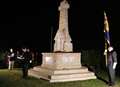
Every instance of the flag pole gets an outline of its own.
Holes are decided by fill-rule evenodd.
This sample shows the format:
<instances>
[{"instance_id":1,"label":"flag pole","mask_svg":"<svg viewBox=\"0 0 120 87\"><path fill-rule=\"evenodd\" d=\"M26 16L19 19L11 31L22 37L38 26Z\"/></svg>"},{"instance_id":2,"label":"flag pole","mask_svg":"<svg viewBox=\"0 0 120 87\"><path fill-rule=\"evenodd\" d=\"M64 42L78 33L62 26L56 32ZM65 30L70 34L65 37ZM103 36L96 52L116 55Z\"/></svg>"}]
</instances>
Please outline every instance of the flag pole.
<instances>
[{"instance_id":1,"label":"flag pole","mask_svg":"<svg viewBox=\"0 0 120 87\"><path fill-rule=\"evenodd\" d=\"M105 61L107 67L107 41L105 39L105 51L106 49L105 57Z\"/></svg>"},{"instance_id":2,"label":"flag pole","mask_svg":"<svg viewBox=\"0 0 120 87\"><path fill-rule=\"evenodd\" d=\"M53 31L51 27L51 41L50 45L51 51L52 53L52 37Z\"/></svg>"},{"instance_id":3,"label":"flag pole","mask_svg":"<svg viewBox=\"0 0 120 87\"><path fill-rule=\"evenodd\" d=\"M105 51L104 52L106 65L107 67L107 61L108 53L107 50L109 44L110 46L110 39L109 30L109 26L106 14L104 11L104 27L105 39Z\"/></svg>"}]
</instances>

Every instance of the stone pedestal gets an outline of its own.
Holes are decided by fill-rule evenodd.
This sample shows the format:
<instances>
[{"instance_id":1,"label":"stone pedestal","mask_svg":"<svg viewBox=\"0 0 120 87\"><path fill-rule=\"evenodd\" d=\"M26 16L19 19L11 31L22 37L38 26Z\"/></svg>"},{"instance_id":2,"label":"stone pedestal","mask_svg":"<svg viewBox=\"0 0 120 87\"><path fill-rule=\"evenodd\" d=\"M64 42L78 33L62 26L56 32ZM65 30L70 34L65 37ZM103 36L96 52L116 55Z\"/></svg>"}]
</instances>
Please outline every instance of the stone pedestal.
<instances>
[{"instance_id":1,"label":"stone pedestal","mask_svg":"<svg viewBox=\"0 0 120 87\"><path fill-rule=\"evenodd\" d=\"M43 57L42 67L43 67L51 69L61 69L76 68L80 68L81 66L81 62L80 55L82 54L78 53L42 53Z\"/></svg>"},{"instance_id":2,"label":"stone pedestal","mask_svg":"<svg viewBox=\"0 0 120 87\"><path fill-rule=\"evenodd\" d=\"M51 82L58 82L73 81L82 80L95 79L96 77L93 72L89 72L87 68L86 67L82 67L81 64L81 53L42 53L43 57L42 64L41 66L34 67L34 68L29 70L28 74L35 77L45 79L50 81Z\"/></svg>"}]
</instances>

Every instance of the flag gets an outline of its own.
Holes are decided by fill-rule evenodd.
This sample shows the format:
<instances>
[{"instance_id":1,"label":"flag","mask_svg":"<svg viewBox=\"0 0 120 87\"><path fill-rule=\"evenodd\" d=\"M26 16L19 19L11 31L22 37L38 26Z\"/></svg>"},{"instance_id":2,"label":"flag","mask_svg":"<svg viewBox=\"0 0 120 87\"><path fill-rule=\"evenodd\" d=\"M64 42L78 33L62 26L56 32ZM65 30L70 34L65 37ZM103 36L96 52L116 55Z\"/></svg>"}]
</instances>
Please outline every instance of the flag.
<instances>
[{"instance_id":1,"label":"flag","mask_svg":"<svg viewBox=\"0 0 120 87\"><path fill-rule=\"evenodd\" d=\"M107 66L107 50L108 46L107 45L111 46L110 45L110 37L109 30L109 26L106 14L104 11L104 28L105 40L105 48L104 52L106 64Z\"/></svg>"},{"instance_id":2,"label":"flag","mask_svg":"<svg viewBox=\"0 0 120 87\"><path fill-rule=\"evenodd\" d=\"M110 39L109 30L109 26L106 14L104 11L104 28L105 40L108 42L106 43L110 45Z\"/></svg>"}]
</instances>

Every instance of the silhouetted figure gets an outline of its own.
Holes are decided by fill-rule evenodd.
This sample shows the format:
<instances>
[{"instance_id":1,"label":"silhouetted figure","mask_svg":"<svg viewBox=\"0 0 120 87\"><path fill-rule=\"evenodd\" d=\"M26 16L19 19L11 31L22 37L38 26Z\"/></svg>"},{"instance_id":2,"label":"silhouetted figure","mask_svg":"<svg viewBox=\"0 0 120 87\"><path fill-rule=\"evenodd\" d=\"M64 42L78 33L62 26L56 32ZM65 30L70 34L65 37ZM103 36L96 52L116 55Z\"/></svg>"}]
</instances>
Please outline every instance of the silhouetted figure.
<instances>
[{"instance_id":1,"label":"silhouetted figure","mask_svg":"<svg viewBox=\"0 0 120 87\"><path fill-rule=\"evenodd\" d=\"M22 61L22 68L23 74L23 78L26 78L28 75L28 71L30 63L32 63L32 58L30 52L29 53L30 50L26 48L22 48L22 50L23 52L21 57Z\"/></svg>"},{"instance_id":2,"label":"silhouetted figure","mask_svg":"<svg viewBox=\"0 0 120 87\"><path fill-rule=\"evenodd\" d=\"M107 65L109 78L109 83L108 81L109 86L111 86L115 85L115 71L117 63L117 55L116 51L113 50L113 47L109 46L111 47L108 47L108 54Z\"/></svg>"}]
</instances>

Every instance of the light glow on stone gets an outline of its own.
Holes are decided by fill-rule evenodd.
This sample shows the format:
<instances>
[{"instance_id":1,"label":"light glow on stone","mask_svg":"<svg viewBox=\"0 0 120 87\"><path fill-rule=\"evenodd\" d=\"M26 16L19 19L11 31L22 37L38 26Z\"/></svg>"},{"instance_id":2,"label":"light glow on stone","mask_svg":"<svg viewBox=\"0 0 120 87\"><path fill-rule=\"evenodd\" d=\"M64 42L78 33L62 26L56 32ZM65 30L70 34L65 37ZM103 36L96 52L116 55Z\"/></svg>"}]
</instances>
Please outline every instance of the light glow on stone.
<instances>
[{"instance_id":1,"label":"light glow on stone","mask_svg":"<svg viewBox=\"0 0 120 87\"><path fill-rule=\"evenodd\" d=\"M52 64L53 62L51 57L46 57L46 63L48 64Z\"/></svg>"}]
</instances>

